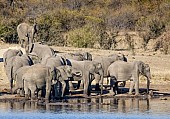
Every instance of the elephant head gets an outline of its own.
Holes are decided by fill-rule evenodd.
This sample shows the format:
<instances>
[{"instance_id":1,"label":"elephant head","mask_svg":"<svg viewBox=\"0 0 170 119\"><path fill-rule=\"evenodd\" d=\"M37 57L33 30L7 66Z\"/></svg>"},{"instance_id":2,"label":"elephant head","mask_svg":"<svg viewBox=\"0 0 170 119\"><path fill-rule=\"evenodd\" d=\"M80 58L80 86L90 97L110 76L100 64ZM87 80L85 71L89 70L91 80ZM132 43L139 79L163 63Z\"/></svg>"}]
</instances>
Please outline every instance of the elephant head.
<instances>
[{"instance_id":1,"label":"elephant head","mask_svg":"<svg viewBox=\"0 0 170 119\"><path fill-rule=\"evenodd\" d=\"M147 79L147 93L149 93L149 88L151 76L150 69L149 65L144 63L140 61L138 65L139 71L140 74L141 72L141 75L145 76Z\"/></svg>"},{"instance_id":2,"label":"elephant head","mask_svg":"<svg viewBox=\"0 0 170 119\"><path fill-rule=\"evenodd\" d=\"M103 83L104 71L102 67L101 63L94 61L89 61L89 65L86 66L86 69L89 73L89 77L90 81L89 79L89 85L96 77L96 76L100 78L97 78L96 83L96 89L99 89L99 81L101 85L101 95L103 92ZM88 87L87 85L86 87Z\"/></svg>"}]
</instances>

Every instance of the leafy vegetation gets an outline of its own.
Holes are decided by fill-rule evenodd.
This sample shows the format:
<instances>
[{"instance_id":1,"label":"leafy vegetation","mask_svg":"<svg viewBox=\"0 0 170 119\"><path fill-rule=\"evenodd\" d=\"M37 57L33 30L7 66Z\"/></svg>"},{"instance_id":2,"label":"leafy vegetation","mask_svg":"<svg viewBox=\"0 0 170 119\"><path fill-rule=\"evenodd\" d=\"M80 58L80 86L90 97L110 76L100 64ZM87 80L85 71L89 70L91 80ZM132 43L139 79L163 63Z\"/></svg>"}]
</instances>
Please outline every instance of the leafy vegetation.
<instances>
[{"instance_id":1,"label":"leafy vegetation","mask_svg":"<svg viewBox=\"0 0 170 119\"><path fill-rule=\"evenodd\" d=\"M38 25L39 29L38 36L38 40L47 42L49 44L62 46L66 45L78 47L92 47L97 41L102 49L110 49L112 44L114 42L114 38L106 33L114 34L120 31L128 31L145 32L145 35L140 36L144 39L144 47L146 50L146 46L150 39L155 39L160 36L164 32L170 30L170 0L0 0L0 37L4 39L5 41L10 43L17 42L17 37L16 28L19 23L24 22L32 24L36 21Z\"/></svg>"}]
</instances>

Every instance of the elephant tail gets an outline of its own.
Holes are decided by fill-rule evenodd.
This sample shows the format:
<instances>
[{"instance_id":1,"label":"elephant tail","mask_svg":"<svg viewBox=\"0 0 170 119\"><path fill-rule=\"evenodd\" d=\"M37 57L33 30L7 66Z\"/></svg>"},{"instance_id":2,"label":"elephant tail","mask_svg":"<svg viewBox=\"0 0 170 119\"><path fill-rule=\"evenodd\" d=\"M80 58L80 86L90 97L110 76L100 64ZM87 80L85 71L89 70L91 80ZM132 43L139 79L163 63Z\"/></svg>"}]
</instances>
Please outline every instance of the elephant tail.
<instances>
[{"instance_id":1,"label":"elephant tail","mask_svg":"<svg viewBox=\"0 0 170 119\"><path fill-rule=\"evenodd\" d=\"M106 73L107 77L111 76L110 75L110 72L108 68Z\"/></svg>"}]
</instances>

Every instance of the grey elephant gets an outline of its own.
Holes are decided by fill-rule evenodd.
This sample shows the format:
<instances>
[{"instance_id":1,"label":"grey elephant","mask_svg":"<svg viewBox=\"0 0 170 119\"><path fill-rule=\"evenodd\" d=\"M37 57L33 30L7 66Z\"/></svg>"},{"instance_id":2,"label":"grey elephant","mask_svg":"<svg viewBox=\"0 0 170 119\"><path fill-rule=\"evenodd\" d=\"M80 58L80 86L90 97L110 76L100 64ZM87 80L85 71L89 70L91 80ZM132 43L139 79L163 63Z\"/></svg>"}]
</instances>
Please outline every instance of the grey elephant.
<instances>
[{"instance_id":1,"label":"grey elephant","mask_svg":"<svg viewBox=\"0 0 170 119\"><path fill-rule=\"evenodd\" d=\"M52 81L56 79L56 75L55 68L50 68L45 66L41 64L36 64L31 66L27 69L27 71L23 74L22 78L24 87L25 95L26 98L29 98L29 89L31 92L31 99L34 99L35 98L35 94L37 91L37 94L39 90L43 90L44 87L46 90L45 99L48 100L50 99L50 95L51 89Z\"/></svg>"},{"instance_id":2,"label":"grey elephant","mask_svg":"<svg viewBox=\"0 0 170 119\"><path fill-rule=\"evenodd\" d=\"M67 65L69 65L73 67L74 68L72 72L73 74L73 80L76 81L81 81L84 86L84 94L85 96L90 95L91 87L91 83L94 79L94 75L97 74L101 75L100 76L100 77L99 81L100 79L102 83L101 82L101 86L103 86L103 69L101 63L100 63L93 61L79 61L67 59ZM73 87L71 82L69 85L72 88ZM102 89L101 92L102 94Z\"/></svg>"},{"instance_id":3,"label":"grey elephant","mask_svg":"<svg viewBox=\"0 0 170 119\"><path fill-rule=\"evenodd\" d=\"M32 43L27 46L26 51L28 55L28 53L32 53L36 54L39 59L41 64L45 64L47 58L53 56L54 54L54 50L50 47L46 45L42 45L42 44L38 42L36 43Z\"/></svg>"},{"instance_id":4,"label":"grey elephant","mask_svg":"<svg viewBox=\"0 0 170 119\"><path fill-rule=\"evenodd\" d=\"M69 79L68 78L68 77L72 77L71 71L71 67L69 66L59 66L61 67L57 67L55 70L56 74L54 73L56 76L55 78L57 79L54 81L60 81L62 84L62 92L61 97L65 96L64 95L66 85L64 81ZM24 85L22 78L25 73L32 67L29 66L25 66L20 68L16 71L15 76L15 83L16 81L15 85L12 90L13 92L13 93L17 91L17 95L19 96L23 95L23 90L24 86L23 83ZM41 67L43 66L44 67L46 66L39 64L35 64L33 67L35 68L40 66ZM52 68L52 66L49 67ZM55 84L55 82L52 83Z\"/></svg>"},{"instance_id":5,"label":"grey elephant","mask_svg":"<svg viewBox=\"0 0 170 119\"><path fill-rule=\"evenodd\" d=\"M8 50L4 52L3 57L4 67L6 67L8 61L11 57L16 56L22 56L23 54L24 53L20 50L14 49L8 49Z\"/></svg>"},{"instance_id":6,"label":"grey elephant","mask_svg":"<svg viewBox=\"0 0 170 119\"><path fill-rule=\"evenodd\" d=\"M44 65L48 66L49 67L53 66L56 67L61 66L66 64L65 61L65 59L63 57L59 56L50 56L52 57L48 57L45 62Z\"/></svg>"},{"instance_id":7,"label":"grey elephant","mask_svg":"<svg viewBox=\"0 0 170 119\"><path fill-rule=\"evenodd\" d=\"M132 80L131 81L129 92L129 94L132 94L132 92L135 85L135 95L138 95L139 93L139 75L142 75L146 77L147 79L147 93L149 92L149 88L151 76L150 69L149 65L142 62L143 61L126 62L121 61L117 61L115 62L108 67L107 75L108 74L111 78L110 77L111 92L112 90L114 94L117 94L118 87L117 86L117 82L122 81Z\"/></svg>"},{"instance_id":8,"label":"grey elephant","mask_svg":"<svg viewBox=\"0 0 170 119\"><path fill-rule=\"evenodd\" d=\"M118 60L121 60L126 62L127 60L127 58L122 54L116 55L118 54L111 54L113 55L105 56L97 56L93 58L93 62L94 61L101 63L101 64L103 68L104 72L103 76L104 74L104 78L108 78L109 76L107 74L108 67L113 63ZM100 90L99 87L99 78L98 80L99 77L97 73L95 77L96 83L96 90Z\"/></svg>"},{"instance_id":9,"label":"grey elephant","mask_svg":"<svg viewBox=\"0 0 170 119\"><path fill-rule=\"evenodd\" d=\"M79 61L88 60L92 61L90 60L92 60L92 55L88 52L86 52L82 53L78 52L76 53L59 53L56 55L62 56L67 59L71 59Z\"/></svg>"},{"instance_id":10,"label":"grey elephant","mask_svg":"<svg viewBox=\"0 0 170 119\"><path fill-rule=\"evenodd\" d=\"M62 82L69 79L67 78L72 76L72 74L69 66L62 66L55 68L57 67L48 67L44 65L40 64L36 64L31 66L27 69L27 71L23 74L22 78L24 85L25 96L28 97L28 90L31 90L31 98L32 100L35 96L35 92L39 93L37 92L40 90L46 89L45 90L45 98L48 102L49 101L51 92L52 85L56 83L58 81ZM62 96L64 95L64 89L63 87Z\"/></svg>"},{"instance_id":11,"label":"grey elephant","mask_svg":"<svg viewBox=\"0 0 170 119\"><path fill-rule=\"evenodd\" d=\"M11 57L7 63L6 67L6 71L8 79L9 79L10 83L11 92L12 92L13 82L15 80L15 76L14 78L16 71L20 68L24 66L31 65L33 64L33 63L30 57L25 54L21 56L15 56Z\"/></svg>"},{"instance_id":12,"label":"grey elephant","mask_svg":"<svg viewBox=\"0 0 170 119\"><path fill-rule=\"evenodd\" d=\"M37 29L37 24L36 23L32 26L28 25L30 24L24 23L22 23L17 26L17 31L19 39L19 41L21 45L22 48L26 48L27 45L31 43L34 43L35 41L35 36L37 32L38 28Z\"/></svg>"}]
</instances>

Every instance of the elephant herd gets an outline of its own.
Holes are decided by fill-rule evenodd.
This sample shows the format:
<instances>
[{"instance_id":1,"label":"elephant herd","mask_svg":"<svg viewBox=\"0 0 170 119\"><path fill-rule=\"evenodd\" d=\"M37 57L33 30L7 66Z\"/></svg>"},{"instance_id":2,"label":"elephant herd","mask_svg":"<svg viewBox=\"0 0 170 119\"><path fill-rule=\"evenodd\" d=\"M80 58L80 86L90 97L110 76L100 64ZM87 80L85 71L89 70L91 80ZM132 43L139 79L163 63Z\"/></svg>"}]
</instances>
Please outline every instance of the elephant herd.
<instances>
[{"instance_id":1,"label":"elephant herd","mask_svg":"<svg viewBox=\"0 0 170 119\"><path fill-rule=\"evenodd\" d=\"M144 75L147 79L147 93L149 90L150 81L151 77L149 65L144 63L141 61L128 62L126 57L122 54L114 54L107 56L98 56L94 57L89 52L79 53L81 52L73 53L63 53L56 51L47 45L37 42L32 41L33 37L31 37L31 42L29 42L29 31L23 38L19 36L19 38L24 40L21 42L21 46L24 41L26 41L26 35L28 41L24 47L26 52L25 54L20 50L9 49L3 54L4 68L7 76L9 80L10 84L11 93L16 93L20 96L24 96L29 99L45 98L46 102L51 100L49 99L62 98L71 91L78 89L83 89L84 95L85 97L90 95L92 87L91 84L94 79L96 83L95 90L100 91L103 95L103 81L106 80L111 83L109 85L111 95L116 95L118 91L118 82L124 82L124 86L127 80L131 81L130 85L129 94L132 94L133 89L135 86L135 94L138 95L139 93L139 75ZM24 29L29 29L23 25L18 26L17 30L21 30L18 28L21 27ZM36 29L36 26L31 27L32 31ZM76 86L72 81L77 82ZM31 34L34 35L34 33Z\"/></svg>"}]
</instances>

